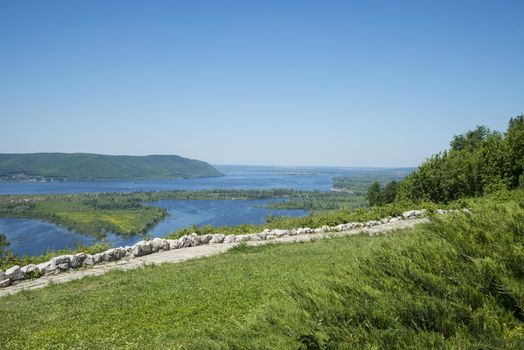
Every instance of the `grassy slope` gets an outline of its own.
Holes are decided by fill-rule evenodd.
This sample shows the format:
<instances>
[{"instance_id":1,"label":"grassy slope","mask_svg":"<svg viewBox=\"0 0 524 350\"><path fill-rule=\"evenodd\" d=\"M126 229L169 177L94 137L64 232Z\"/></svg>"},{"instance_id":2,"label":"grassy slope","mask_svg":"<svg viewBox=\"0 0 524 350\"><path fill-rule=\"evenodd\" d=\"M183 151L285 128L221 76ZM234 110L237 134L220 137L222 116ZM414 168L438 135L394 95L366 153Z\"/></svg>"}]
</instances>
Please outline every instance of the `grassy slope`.
<instances>
[{"instance_id":1,"label":"grassy slope","mask_svg":"<svg viewBox=\"0 0 524 350\"><path fill-rule=\"evenodd\" d=\"M474 215L452 215L401 234L379 237L353 237L305 243L252 248L240 247L227 254L191 262L109 274L0 299L3 325L0 329L0 348L183 348L297 348L306 344L311 348L390 349L450 348L463 349L522 349L524 345L524 197L520 193L504 204L493 204L486 201L473 205Z\"/></svg>"},{"instance_id":2,"label":"grassy slope","mask_svg":"<svg viewBox=\"0 0 524 350\"><path fill-rule=\"evenodd\" d=\"M126 156L116 156L81 153L66 154L62 153L35 153L33 154L0 154L0 176L12 175L22 173L32 176L67 178L84 180L97 179L143 179L203 177L222 175L219 171L206 162L184 158L174 155Z\"/></svg>"},{"instance_id":3,"label":"grassy slope","mask_svg":"<svg viewBox=\"0 0 524 350\"><path fill-rule=\"evenodd\" d=\"M29 202L23 202L11 203L11 201L18 201L27 197L0 196L0 215L7 217L17 217L46 220L55 223L84 234L103 236L103 232L109 231L124 235L130 235L145 232L165 217L165 211L161 208L135 204L137 205L126 206L127 203L123 202L107 208L97 207L86 200L87 196L77 195L53 195L51 196L36 196L28 197Z\"/></svg>"}]
</instances>

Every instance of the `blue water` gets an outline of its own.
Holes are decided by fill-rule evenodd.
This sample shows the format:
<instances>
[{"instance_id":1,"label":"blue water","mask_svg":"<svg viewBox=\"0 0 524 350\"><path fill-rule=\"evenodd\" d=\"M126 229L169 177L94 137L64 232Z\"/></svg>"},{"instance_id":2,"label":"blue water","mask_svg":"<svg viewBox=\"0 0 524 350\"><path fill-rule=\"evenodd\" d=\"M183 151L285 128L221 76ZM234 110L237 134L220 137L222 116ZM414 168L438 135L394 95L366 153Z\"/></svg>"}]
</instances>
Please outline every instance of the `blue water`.
<instances>
[{"instance_id":1,"label":"blue water","mask_svg":"<svg viewBox=\"0 0 524 350\"><path fill-rule=\"evenodd\" d=\"M363 175L380 172L389 174L406 173L406 169L343 168L327 167L274 167L252 166L216 166L226 176L211 178L131 181L48 182L44 183L16 182L0 182L0 194L55 194L97 192L118 192L171 190L246 189L293 188L291 189L330 191L332 177L339 176ZM308 213L302 210L273 210L262 208L268 201L264 200L235 201L229 200L169 200L150 203L164 208L170 213L167 218L149 231L145 236L163 236L170 232L193 225L207 225L222 226L242 224L263 224L269 215L301 216ZM52 224L36 220L0 218L0 232L5 234L10 243L9 250L18 255L39 255L50 249L74 248L78 244L92 244L98 241L97 238L80 234ZM113 246L120 246L132 244L144 238L144 234L130 237L108 234L105 240Z\"/></svg>"},{"instance_id":2,"label":"blue water","mask_svg":"<svg viewBox=\"0 0 524 350\"><path fill-rule=\"evenodd\" d=\"M166 219L157 225L144 235L138 235L130 237L108 234L104 240L113 246L121 246L134 244L146 237L155 237L164 236L168 233L193 225L206 225L221 226L243 224L261 224L265 222L267 216L302 216L308 213L303 210L277 210L262 208L270 200L164 200L159 202L149 203L166 209L170 215ZM42 254L49 250L68 248L74 248L79 244L90 245L96 243L99 239L71 231L53 224L36 220L5 218L0 218L0 232L4 233L10 243L9 250L18 255L37 255Z\"/></svg>"},{"instance_id":3,"label":"blue water","mask_svg":"<svg viewBox=\"0 0 524 350\"><path fill-rule=\"evenodd\" d=\"M8 218L0 218L0 232L5 234L10 244L7 249L17 255L38 255L46 253L49 250L56 250L66 248L75 248L78 244L89 245L96 243L98 239L94 237L83 235L51 223L44 222L36 220ZM133 241L137 238L125 238L113 234L109 234L106 239L114 246L124 245L129 241Z\"/></svg>"},{"instance_id":4,"label":"blue water","mask_svg":"<svg viewBox=\"0 0 524 350\"><path fill-rule=\"evenodd\" d=\"M279 210L262 208L271 200L165 200L154 203L154 205L164 208L168 211L170 216L147 233L153 236L161 236L173 231L190 226L195 224L199 226L203 225L224 226L243 224L263 224L268 216L303 216L308 214L308 211L302 210Z\"/></svg>"},{"instance_id":5,"label":"blue water","mask_svg":"<svg viewBox=\"0 0 524 350\"><path fill-rule=\"evenodd\" d=\"M161 191L166 190L195 190L218 189L257 189L288 188L300 190L312 190L329 191L331 187L331 179L335 176L363 175L380 172L389 174L397 172L407 175L408 169L354 168L324 167L277 167L255 166L215 166L226 175L212 178L156 180L126 181L119 180L111 181L83 181L35 183L31 182L0 182L0 194L53 194L99 192Z\"/></svg>"}]
</instances>

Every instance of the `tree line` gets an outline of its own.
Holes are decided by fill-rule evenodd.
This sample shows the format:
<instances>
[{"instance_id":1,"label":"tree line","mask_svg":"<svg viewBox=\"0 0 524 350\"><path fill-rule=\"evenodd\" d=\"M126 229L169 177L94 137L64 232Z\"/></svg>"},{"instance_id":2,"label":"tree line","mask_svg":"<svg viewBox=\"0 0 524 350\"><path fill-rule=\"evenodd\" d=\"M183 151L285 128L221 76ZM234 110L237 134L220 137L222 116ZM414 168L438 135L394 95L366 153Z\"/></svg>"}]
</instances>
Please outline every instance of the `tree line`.
<instances>
[{"instance_id":1,"label":"tree line","mask_svg":"<svg viewBox=\"0 0 524 350\"><path fill-rule=\"evenodd\" d=\"M480 196L502 190L511 190L524 187L524 114L510 119L505 133L494 131L485 126L479 126L463 134L454 136L450 143L450 149L431 156L412 173L403 180L397 183L393 181L383 187L378 183L374 183L368 188L367 197L370 205L381 205L401 200L416 201L432 201L438 203L447 203L460 198Z\"/></svg>"}]
</instances>

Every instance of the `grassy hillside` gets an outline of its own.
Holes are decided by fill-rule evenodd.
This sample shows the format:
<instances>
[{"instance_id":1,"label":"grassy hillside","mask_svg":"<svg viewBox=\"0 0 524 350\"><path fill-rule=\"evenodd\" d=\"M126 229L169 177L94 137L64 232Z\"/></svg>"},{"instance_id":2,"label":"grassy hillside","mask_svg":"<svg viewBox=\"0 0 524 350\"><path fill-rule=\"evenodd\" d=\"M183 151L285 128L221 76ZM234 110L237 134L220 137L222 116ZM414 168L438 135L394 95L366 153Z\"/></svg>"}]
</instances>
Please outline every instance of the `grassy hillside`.
<instances>
[{"instance_id":1,"label":"grassy hillside","mask_svg":"<svg viewBox=\"0 0 524 350\"><path fill-rule=\"evenodd\" d=\"M116 272L0 299L3 325L0 329L0 348L13 349L31 348L214 349L477 349L524 349L524 225L524 193L516 192L508 195L477 200L471 203L473 214L452 214L406 232L376 237L361 236L292 244L250 248L241 246L226 254L187 263L153 267L125 272Z\"/></svg>"},{"instance_id":2,"label":"grassy hillside","mask_svg":"<svg viewBox=\"0 0 524 350\"><path fill-rule=\"evenodd\" d=\"M122 179L145 179L178 178L221 176L220 172L208 163L172 155L128 156L116 156L81 153L35 153L31 154L0 154L0 177L8 178L21 173L31 177L36 177L83 180Z\"/></svg>"}]
</instances>

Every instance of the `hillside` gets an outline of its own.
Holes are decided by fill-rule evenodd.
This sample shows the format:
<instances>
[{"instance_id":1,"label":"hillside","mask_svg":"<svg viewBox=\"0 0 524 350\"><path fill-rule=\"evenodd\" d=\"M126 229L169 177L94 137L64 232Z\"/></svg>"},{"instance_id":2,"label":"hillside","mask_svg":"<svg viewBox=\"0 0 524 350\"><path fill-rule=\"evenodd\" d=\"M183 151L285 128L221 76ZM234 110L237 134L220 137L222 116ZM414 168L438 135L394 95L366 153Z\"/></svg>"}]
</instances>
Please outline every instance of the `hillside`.
<instances>
[{"instance_id":1,"label":"hillside","mask_svg":"<svg viewBox=\"0 0 524 350\"><path fill-rule=\"evenodd\" d=\"M402 233L371 237L364 235L307 242L253 247L239 246L228 253L185 263L146 267L125 272L119 271L1 298L0 303L4 325L0 330L0 348L13 349L53 348L200 349L523 349L524 337L522 317L523 293L522 283L524 192L518 191L468 202L473 214L461 213L434 218L431 222Z\"/></svg>"},{"instance_id":2,"label":"hillside","mask_svg":"<svg viewBox=\"0 0 524 350\"><path fill-rule=\"evenodd\" d=\"M0 176L9 179L15 179L17 175L22 174L28 177L34 177L53 178L71 180L97 180L120 179L153 179L176 178L210 177L224 175L211 165L202 161L189 159L174 155L124 156L118 156L83 153L32 153L28 154L0 154Z\"/></svg>"}]
</instances>

